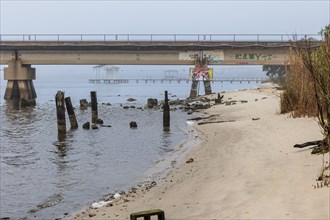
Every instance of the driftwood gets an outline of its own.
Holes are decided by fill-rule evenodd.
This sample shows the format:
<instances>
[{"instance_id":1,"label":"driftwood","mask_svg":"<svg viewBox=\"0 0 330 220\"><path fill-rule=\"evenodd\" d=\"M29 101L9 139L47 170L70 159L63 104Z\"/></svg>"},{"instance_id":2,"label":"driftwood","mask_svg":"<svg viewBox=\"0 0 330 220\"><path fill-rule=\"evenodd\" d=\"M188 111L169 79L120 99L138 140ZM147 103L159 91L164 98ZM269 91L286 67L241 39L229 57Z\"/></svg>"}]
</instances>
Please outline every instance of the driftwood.
<instances>
[{"instance_id":1,"label":"driftwood","mask_svg":"<svg viewBox=\"0 0 330 220\"><path fill-rule=\"evenodd\" d=\"M312 154L318 154L325 153L329 151L329 147L326 140L317 140L319 141L314 141L308 142L301 144L297 144L293 146L296 148L302 148L310 146L314 146L310 149L313 149L311 153Z\"/></svg>"},{"instance_id":2,"label":"driftwood","mask_svg":"<svg viewBox=\"0 0 330 220\"><path fill-rule=\"evenodd\" d=\"M213 121L199 122L198 125L212 124L217 123L222 123L231 122L235 122L235 120L230 120L226 121L220 120L222 121Z\"/></svg>"},{"instance_id":3,"label":"driftwood","mask_svg":"<svg viewBox=\"0 0 330 220\"><path fill-rule=\"evenodd\" d=\"M197 121L211 118L212 117L219 116L217 115L209 115L211 116L203 117L198 117L187 119L188 120L193 121Z\"/></svg>"},{"instance_id":4,"label":"driftwood","mask_svg":"<svg viewBox=\"0 0 330 220\"><path fill-rule=\"evenodd\" d=\"M323 140L318 140L316 141L306 142L302 144L296 144L295 143L294 148L302 148L314 145L318 145L322 143L321 142L325 141Z\"/></svg>"}]
</instances>

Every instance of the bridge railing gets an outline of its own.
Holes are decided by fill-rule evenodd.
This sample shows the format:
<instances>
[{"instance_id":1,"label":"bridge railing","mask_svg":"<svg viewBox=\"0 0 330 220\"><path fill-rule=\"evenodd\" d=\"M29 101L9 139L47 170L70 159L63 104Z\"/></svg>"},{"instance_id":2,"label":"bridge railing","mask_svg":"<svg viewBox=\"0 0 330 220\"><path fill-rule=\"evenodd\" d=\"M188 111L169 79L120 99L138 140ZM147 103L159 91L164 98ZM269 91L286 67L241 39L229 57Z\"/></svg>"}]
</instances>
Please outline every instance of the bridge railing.
<instances>
[{"instance_id":1,"label":"bridge railing","mask_svg":"<svg viewBox=\"0 0 330 220\"><path fill-rule=\"evenodd\" d=\"M317 34L0 34L0 41L3 42L96 42L94 41L101 42L183 42L187 41L192 42L281 42L298 41L306 38L317 41L321 40L321 35Z\"/></svg>"}]
</instances>

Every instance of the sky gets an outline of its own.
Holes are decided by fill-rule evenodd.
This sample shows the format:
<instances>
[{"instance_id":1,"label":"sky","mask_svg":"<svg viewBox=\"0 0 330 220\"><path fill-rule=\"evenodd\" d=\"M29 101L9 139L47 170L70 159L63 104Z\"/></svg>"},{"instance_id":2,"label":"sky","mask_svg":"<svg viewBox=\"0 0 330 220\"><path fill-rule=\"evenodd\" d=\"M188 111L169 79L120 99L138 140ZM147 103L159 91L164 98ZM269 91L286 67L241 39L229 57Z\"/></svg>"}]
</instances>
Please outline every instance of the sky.
<instances>
[{"instance_id":1,"label":"sky","mask_svg":"<svg viewBox=\"0 0 330 220\"><path fill-rule=\"evenodd\" d=\"M316 34L325 26L330 23L330 0L252 0L146 0L142 1L137 0L35 0L0 0L0 34L7 34L292 34Z\"/></svg>"},{"instance_id":2,"label":"sky","mask_svg":"<svg viewBox=\"0 0 330 220\"><path fill-rule=\"evenodd\" d=\"M330 0L249 0L125 0L9 0L0 0L0 34L317 34L322 28L330 23ZM37 72L45 72L49 74L58 69L91 71L91 66L85 67L48 67L39 66ZM147 74L140 70L136 70L143 75ZM139 67L130 67L135 70Z\"/></svg>"}]
</instances>

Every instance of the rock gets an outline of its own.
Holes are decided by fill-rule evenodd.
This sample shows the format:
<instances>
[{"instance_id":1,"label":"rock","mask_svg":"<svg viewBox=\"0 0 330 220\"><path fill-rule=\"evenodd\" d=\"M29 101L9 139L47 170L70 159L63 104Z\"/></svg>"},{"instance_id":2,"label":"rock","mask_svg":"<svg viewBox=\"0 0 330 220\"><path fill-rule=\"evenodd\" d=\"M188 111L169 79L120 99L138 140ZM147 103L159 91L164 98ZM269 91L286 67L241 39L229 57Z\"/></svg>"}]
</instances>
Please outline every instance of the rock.
<instances>
[{"instance_id":1,"label":"rock","mask_svg":"<svg viewBox=\"0 0 330 220\"><path fill-rule=\"evenodd\" d=\"M132 98L128 98L127 101L130 102L136 101L136 99Z\"/></svg>"},{"instance_id":2,"label":"rock","mask_svg":"<svg viewBox=\"0 0 330 220\"><path fill-rule=\"evenodd\" d=\"M97 125L94 124L90 127L93 129L98 129Z\"/></svg>"},{"instance_id":3,"label":"rock","mask_svg":"<svg viewBox=\"0 0 330 220\"><path fill-rule=\"evenodd\" d=\"M89 217L95 217L97 215L94 213L89 213Z\"/></svg>"},{"instance_id":4,"label":"rock","mask_svg":"<svg viewBox=\"0 0 330 220\"><path fill-rule=\"evenodd\" d=\"M121 197L122 196L118 193L117 193L115 194L114 195L114 199L120 199Z\"/></svg>"},{"instance_id":5,"label":"rock","mask_svg":"<svg viewBox=\"0 0 330 220\"><path fill-rule=\"evenodd\" d=\"M88 103L86 99L81 99L80 102L80 109L84 110L88 108L89 104L88 106Z\"/></svg>"},{"instance_id":6,"label":"rock","mask_svg":"<svg viewBox=\"0 0 330 220\"><path fill-rule=\"evenodd\" d=\"M98 118L97 117L97 122L95 123L99 124L103 124L104 123L102 119Z\"/></svg>"},{"instance_id":7,"label":"rock","mask_svg":"<svg viewBox=\"0 0 330 220\"><path fill-rule=\"evenodd\" d=\"M137 128L137 123L135 121L131 121L130 124L130 128Z\"/></svg>"},{"instance_id":8,"label":"rock","mask_svg":"<svg viewBox=\"0 0 330 220\"><path fill-rule=\"evenodd\" d=\"M111 203L113 202L111 201L99 201L101 202L96 202L91 205L92 208L95 209L102 208L100 207L106 206Z\"/></svg>"},{"instance_id":9,"label":"rock","mask_svg":"<svg viewBox=\"0 0 330 220\"><path fill-rule=\"evenodd\" d=\"M123 106L123 109L129 109L129 106Z\"/></svg>"},{"instance_id":10,"label":"rock","mask_svg":"<svg viewBox=\"0 0 330 220\"><path fill-rule=\"evenodd\" d=\"M90 122L87 122L83 124L83 129L90 129Z\"/></svg>"},{"instance_id":11,"label":"rock","mask_svg":"<svg viewBox=\"0 0 330 220\"><path fill-rule=\"evenodd\" d=\"M260 118L258 117L254 118L251 119L255 121L256 120L260 120Z\"/></svg>"},{"instance_id":12,"label":"rock","mask_svg":"<svg viewBox=\"0 0 330 220\"><path fill-rule=\"evenodd\" d=\"M248 103L248 101L246 100L241 100L241 103Z\"/></svg>"},{"instance_id":13,"label":"rock","mask_svg":"<svg viewBox=\"0 0 330 220\"><path fill-rule=\"evenodd\" d=\"M107 103L104 105L111 106L111 103Z\"/></svg>"},{"instance_id":14,"label":"rock","mask_svg":"<svg viewBox=\"0 0 330 220\"><path fill-rule=\"evenodd\" d=\"M147 106L148 108L152 108L157 107L158 104L158 100L157 99L149 98L147 101Z\"/></svg>"},{"instance_id":15,"label":"rock","mask_svg":"<svg viewBox=\"0 0 330 220\"><path fill-rule=\"evenodd\" d=\"M195 161L193 160L195 159L191 158L187 160L186 163L191 163Z\"/></svg>"},{"instance_id":16,"label":"rock","mask_svg":"<svg viewBox=\"0 0 330 220\"><path fill-rule=\"evenodd\" d=\"M134 106L130 106L130 108L135 109L133 108L137 108Z\"/></svg>"}]
</instances>

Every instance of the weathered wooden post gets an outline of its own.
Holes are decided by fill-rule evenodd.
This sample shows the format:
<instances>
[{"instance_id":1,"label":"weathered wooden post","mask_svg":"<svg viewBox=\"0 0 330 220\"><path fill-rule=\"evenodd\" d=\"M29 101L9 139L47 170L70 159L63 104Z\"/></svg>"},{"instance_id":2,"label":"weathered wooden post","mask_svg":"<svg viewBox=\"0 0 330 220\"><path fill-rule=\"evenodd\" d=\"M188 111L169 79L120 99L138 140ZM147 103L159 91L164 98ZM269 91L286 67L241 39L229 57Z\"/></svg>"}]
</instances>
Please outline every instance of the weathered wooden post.
<instances>
[{"instance_id":1,"label":"weathered wooden post","mask_svg":"<svg viewBox=\"0 0 330 220\"><path fill-rule=\"evenodd\" d=\"M66 125L65 114L64 97L64 92L60 91L58 91L55 97L56 105L57 118L58 132L58 136L61 140L65 137L66 133Z\"/></svg>"},{"instance_id":2,"label":"weathered wooden post","mask_svg":"<svg viewBox=\"0 0 330 220\"><path fill-rule=\"evenodd\" d=\"M98 115L97 100L97 98L96 91L91 91L91 101L92 117L92 123L96 123L95 124L97 123Z\"/></svg>"},{"instance_id":3,"label":"weathered wooden post","mask_svg":"<svg viewBox=\"0 0 330 220\"><path fill-rule=\"evenodd\" d=\"M168 131L170 128L170 109L168 101L169 101L168 97L168 93L169 92L165 91L165 100L164 100L165 102L163 106L163 127L164 131Z\"/></svg>"},{"instance_id":4,"label":"weathered wooden post","mask_svg":"<svg viewBox=\"0 0 330 220\"><path fill-rule=\"evenodd\" d=\"M72 104L71 99L70 97L66 97L65 100L66 107L68 114L70 122L71 128L72 129L76 129L78 128L78 124L76 118Z\"/></svg>"}]
</instances>

